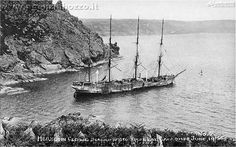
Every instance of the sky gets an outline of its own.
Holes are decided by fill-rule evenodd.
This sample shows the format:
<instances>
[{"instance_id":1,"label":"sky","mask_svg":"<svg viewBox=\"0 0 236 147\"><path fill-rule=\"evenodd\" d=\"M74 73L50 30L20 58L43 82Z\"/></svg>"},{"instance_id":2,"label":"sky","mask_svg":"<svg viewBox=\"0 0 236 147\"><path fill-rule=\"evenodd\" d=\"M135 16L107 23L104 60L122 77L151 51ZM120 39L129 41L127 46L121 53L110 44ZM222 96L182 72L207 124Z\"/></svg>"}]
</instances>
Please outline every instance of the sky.
<instances>
[{"instance_id":1,"label":"sky","mask_svg":"<svg viewBox=\"0 0 236 147\"><path fill-rule=\"evenodd\" d=\"M183 20L187 21L200 20L217 20L228 19L235 20L235 0L62 0L63 6L69 10L71 14L79 18L109 18L110 15L117 19L127 19L131 18L134 19L139 16L143 19L161 19L163 18L173 20ZM54 4L58 0L53 0Z\"/></svg>"}]
</instances>

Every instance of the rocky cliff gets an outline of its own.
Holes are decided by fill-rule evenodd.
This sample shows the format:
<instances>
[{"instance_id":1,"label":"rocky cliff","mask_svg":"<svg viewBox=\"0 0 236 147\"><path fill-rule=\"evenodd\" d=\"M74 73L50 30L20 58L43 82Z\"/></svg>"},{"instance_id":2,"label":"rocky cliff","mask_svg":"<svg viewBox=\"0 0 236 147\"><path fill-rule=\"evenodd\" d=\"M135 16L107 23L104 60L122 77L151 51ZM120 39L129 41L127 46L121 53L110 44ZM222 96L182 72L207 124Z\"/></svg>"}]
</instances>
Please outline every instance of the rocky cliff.
<instances>
[{"instance_id":1,"label":"rocky cliff","mask_svg":"<svg viewBox=\"0 0 236 147\"><path fill-rule=\"evenodd\" d=\"M85 65L90 61L96 62L107 57L107 52L108 46L103 43L103 39L95 32L91 31L90 29L83 25L82 21L79 20L62 7L62 3L60 0L54 5L51 0L21 0L13 1L5 0L1 2L1 16L0 33L1 37L0 58L0 84L10 80L15 81L23 80L33 78L38 74L41 74L49 72L54 72L65 69L71 69ZM89 43L90 45L90 51L89 48Z\"/></svg>"}]
</instances>

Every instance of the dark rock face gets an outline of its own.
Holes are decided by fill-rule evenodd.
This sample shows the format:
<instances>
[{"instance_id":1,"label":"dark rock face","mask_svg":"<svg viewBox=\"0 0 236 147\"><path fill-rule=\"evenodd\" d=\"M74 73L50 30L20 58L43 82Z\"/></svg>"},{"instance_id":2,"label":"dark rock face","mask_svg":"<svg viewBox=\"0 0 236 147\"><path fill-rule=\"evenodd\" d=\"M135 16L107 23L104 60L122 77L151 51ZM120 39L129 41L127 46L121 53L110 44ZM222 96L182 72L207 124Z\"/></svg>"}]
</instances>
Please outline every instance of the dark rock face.
<instances>
[{"instance_id":1,"label":"dark rock face","mask_svg":"<svg viewBox=\"0 0 236 147\"><path fill-rule=\"evenodd\" d=\"M27 75L35 73L43 73L49 70L57 70L82 66L84 65L86 60L90 58L94 63L107 57L107 52L108 46L104 44L102 38L97 33L93 32L89 29L77 18L73 16L66 10L61 7L62 5L60 0L56 5L53 5L51 0L33 1L35 0L23 1L8 1L4 0L1 5L6 6L1 9L1 16L0 33L1 37L0 60L0 79L5 77L1 75L12 74L14 78L17 79L14 75L18 74L27 73ZM12 10L16 6L21 6L22 9ZM89 39L90 41L90 52L89 49ZM46 6L41 8L40 5ZM31 7L26 7L30 5ZM117 51L113 53L117 53Z\"/></svg>"}]
</instances>

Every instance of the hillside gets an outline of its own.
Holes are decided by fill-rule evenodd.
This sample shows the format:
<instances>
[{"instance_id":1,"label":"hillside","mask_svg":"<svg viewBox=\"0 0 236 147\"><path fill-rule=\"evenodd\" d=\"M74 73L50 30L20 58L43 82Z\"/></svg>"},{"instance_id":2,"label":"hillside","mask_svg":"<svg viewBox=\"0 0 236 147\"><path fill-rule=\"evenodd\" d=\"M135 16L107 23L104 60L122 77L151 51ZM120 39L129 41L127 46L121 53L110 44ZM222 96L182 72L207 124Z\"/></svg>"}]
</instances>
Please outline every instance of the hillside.
<instances>
[{"instance_id":1,"label":"hillside","mask_svg":"<svg viewBox=\"0 0 236 147\"><path fill-rule=\"evenodd\" d=\"M51 0L21 0L13 1L5 0L1 2L1 15L0 34L1 38L0 57L0 85L10 80L16 81L35 78L36 75L52 72L51 73L61 70L73 69L84 65L91 61L96 62L107 57L107 52L108 46L104 44L102 38L95 32L86 27L78 18L71 15L68 10L66 10L62 7L62 3L60 0L54 5ZM90 49L89 51L89 41L90 39Z\"/></svg>"},{"instance_id":2,"label":"hillside","mask_svg":"<svg viewBox=\"0 0 236 147\"><path fill-rule=\"evenodd\" d=\"M165 20L165 33L168 34L176 34L197 33L234 33L235 31L235 21L233 20L221 20L199 21L183 21ZM137 20L133 19L115 19L112 21L113 25L113 35L135 35L136 31ZM140 23L140 31L142 35L149 35L160 34L161 29L161 20L142 20L141 18ZM109 24L109 20L103 19L87 19L83 20L84 24L94 31L98 32L100 35L105 36L109 34L107 27Z\"/></svg>"}]
</instances>

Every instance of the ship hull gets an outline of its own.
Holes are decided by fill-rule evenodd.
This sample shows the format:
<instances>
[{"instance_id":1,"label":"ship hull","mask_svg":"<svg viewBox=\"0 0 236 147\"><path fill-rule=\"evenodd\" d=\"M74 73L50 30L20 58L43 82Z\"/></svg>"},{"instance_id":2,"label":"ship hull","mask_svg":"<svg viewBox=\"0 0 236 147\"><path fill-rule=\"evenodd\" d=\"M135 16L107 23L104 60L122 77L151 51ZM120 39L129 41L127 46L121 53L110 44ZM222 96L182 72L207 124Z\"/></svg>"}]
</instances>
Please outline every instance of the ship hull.
<instances>
[{"instance_id":1,"label":"ship hull","mask_svg":"<svg viewBox=\"0 0 236 147\"><path fill-rule=\"evenodd\" d=\"M74 94L74 98L79 99L80 98L93 97L101 96L104 94L98 93L89 93L77 91L75 91Z\"/></svg>"},{"instance_id":2,"label":"ship hull","mask_svg":"<svg viewBox=\"0 0 236 147\"><path fill-rule=\"evenodd\" d=\"M102 96L114 94L119 93L125 93L135 91L140 91L155 88L161 87L165 87L173 85L174 78L173 78L162 81L154 82L147 82L143 81L138 83L131 83L126 85L122 85L119 87L113 85L115 84L111 84L100 90L87 90L85 89L81 90L81 88L76 88L78 87L74 86L71 87L75 89L74 98L78 99L87 97L91 97Z\"/></svg>"}]
</instances>

